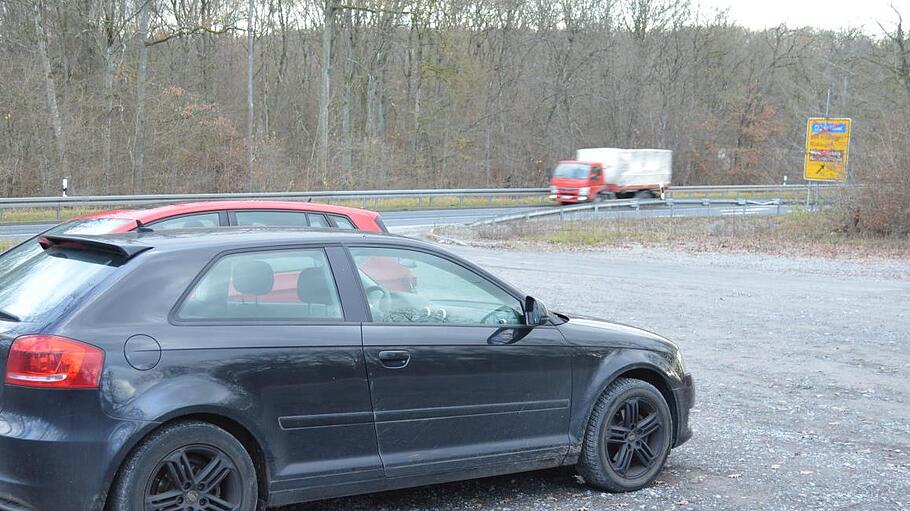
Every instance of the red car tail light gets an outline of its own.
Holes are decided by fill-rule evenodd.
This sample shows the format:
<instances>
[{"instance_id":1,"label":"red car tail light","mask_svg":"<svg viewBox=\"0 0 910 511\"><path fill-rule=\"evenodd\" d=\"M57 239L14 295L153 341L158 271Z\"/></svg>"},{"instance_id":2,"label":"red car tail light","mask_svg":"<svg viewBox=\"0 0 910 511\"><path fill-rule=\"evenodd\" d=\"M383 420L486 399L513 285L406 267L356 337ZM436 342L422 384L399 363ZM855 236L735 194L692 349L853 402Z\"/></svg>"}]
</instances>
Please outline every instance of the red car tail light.
<instances>
[{"instance_id":1,"label":"red car tail light","mask_svg":"<svg viewBox=\"0 0 910 511\"><path fill-rule=\"evenodd\" d=\"M98 388L103 368L104 352L99 348L68 338L50 335L26 335L15 339L10 349L6 369L5 383L20 386L46 388L91 389Z\"/></svg>"}]
</instances>

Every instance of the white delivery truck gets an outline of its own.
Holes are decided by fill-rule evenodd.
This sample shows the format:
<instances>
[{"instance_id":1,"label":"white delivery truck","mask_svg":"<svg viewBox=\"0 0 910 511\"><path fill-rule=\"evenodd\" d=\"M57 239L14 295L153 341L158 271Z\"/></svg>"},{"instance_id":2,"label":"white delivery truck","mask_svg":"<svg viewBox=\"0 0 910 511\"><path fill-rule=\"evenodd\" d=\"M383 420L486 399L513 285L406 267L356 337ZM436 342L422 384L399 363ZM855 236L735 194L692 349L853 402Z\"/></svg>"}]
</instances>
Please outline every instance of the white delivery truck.
<instances>
[{"instance_id":1,"label":"white delivery truck","mask_svg":"<svg viewBox=\"0 0 910 511\"><path fill-rule=\"evenodd\" d=\"M576 161L601 164L603 171L603 186L600 194L610 198L649 197L660 197L664 190L670 186L672 175L672 150L649 149L587 148L577 150Z\"/></svg>"},{"instance_id":2,"label":"white delivery truck","mask_svg":"<svg viewBox=\"0 0 910 511\"><path fill-rule=\"evenodd\" d=\"M588 201L600 198L660 197L670 184L672 171L672 150L647 149L590 148L577 150L576 160L561 160L554 170L550 183L550 198L563 204Z\"/></svg>"}]
</instances>

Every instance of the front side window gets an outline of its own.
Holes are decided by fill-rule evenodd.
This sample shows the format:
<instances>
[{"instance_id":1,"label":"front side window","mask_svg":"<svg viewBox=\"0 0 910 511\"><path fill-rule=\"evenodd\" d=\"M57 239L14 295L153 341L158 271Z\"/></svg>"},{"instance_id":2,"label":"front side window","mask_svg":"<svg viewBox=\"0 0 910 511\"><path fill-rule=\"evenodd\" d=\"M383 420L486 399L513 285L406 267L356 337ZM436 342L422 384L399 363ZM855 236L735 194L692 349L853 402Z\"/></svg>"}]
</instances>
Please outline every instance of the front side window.
<instances>
[{"instance_id":1,"label":"front side window","mask_svg":"<svg viewBox=\"0 0 910 511\"><path fill-rule=\"evenodd\" d=\"M240 253L226 256L217 261L196 284L179 309L177 315L181 320L200 321L264 321L269 320L302 321L343 320L343 313L335 281L325 253L321 248Z\"/></svg>"},{"instance_id":2,"label":"front side window","mask_svg":"<svg viewBox=\"0 0 910 511\"><path fill-rule=\"evenodd\" d=\"M207 213L187 215L172 218L150 223L149 227L156 231L180 229L205 228L216 227L220 226L220 218L217 212Z\"/></svg>"},{"instance_id":3,"label":"front side window","mask_svg":"<svg viewBox=\"0 0 910 511\"><path fill-rule=\"evenodd\" d=\"M301 212L283 211L247 211L241 210L235 212L236 221L238 226L271 226L294 227L307 227L307 221L306 214Z\"/></svg>"},{"instance_id":4,"label":"front side window","mask_svg":"<svg viewBox=\"0 0 910 511\"><path fill-rule=\"evenodd\" d=\"M393 323L420 323L494 325L523 325L523 309L519 300L484 277L447 259L420 251L392 248L359 247L350 249L358 269L374 321ZM394 286L388 285L407 277L408 286Z\"/></svg>"}]
</instances>

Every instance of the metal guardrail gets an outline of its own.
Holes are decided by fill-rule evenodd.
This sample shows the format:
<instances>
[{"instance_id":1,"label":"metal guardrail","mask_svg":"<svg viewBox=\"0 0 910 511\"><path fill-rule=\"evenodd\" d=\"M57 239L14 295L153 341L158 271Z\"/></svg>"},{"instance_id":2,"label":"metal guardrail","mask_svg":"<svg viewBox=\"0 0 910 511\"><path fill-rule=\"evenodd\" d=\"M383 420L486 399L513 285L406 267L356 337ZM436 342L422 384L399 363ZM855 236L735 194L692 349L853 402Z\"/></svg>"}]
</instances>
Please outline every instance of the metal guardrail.
<instances>
[{"instance_id":1,"label":"metal guardrail","mask_svg":"<svg viewBox=\"0 0 910 511\"><path fill-rule=\"evenodd\" d=\"M642 207L655 206L666 206L670 211L672 217L675 205L700 205L708 207L715 205L733 205L745 208L749 206L776 206L778 215L780 211L780 207L786 202L780 199L763 200L745 199L635 199L615 200L604 202L596 202L574 206L570 206L510 215L506 215L490 219L482 220L469 225L474 226L490 225L516 221L526 221L551 216L557 216L562 219L573 214L588 211L596 213L602 210L629 208L639 211Z\"/></svg>"},{"instance_id":2,"label":"metal guardrail","mask_svg":"<svg viewBox=\"0 0 910 511\"><path fill-rule=\"evenodd\" d=\"M315 199L328 200L361 200L399 198L431 199L437 197L516 197L549 194L550 188L497 188L493 189L446 189L342 191L230 193L168 194L144 195L109 195L85 196L0 198L0 210L11 208L52 208L82 206L109 206L116 205L127 206L197 201L242 200L311 200ZM712 186L678 186L667 189L667 197L672 198L675 193L739 193L804 192L808 193L818 185L740 185ZM838 185L820 185L824 189Z\"/></svg>"}]
</instances>

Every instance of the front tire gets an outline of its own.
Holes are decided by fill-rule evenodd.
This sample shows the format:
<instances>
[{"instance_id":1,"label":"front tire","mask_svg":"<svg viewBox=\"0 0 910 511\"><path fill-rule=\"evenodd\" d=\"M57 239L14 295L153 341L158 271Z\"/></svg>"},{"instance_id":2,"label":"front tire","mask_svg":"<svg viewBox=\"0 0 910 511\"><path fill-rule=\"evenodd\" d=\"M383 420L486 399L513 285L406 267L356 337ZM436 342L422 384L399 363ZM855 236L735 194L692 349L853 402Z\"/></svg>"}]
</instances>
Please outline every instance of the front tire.
<instances>
[{"instance_id":1,"label":"front tire","mask_svg":"<svg viewBox=\"0 0 910 511\"><path fill-rule=\"evenodd\" d=\"M258 488L255 468L249 455L241 443L227 431L206 422L188 421L168 425L155 432L141 443L128 458L121 469L110 498L108 509L112 511L256 511L258 501Z\"/></svg>"},{"instance_id":2,"label":"front tire","mask_svg":"<svg viewBox=\"0 0 910 511\"><path fill-rule=\"evenodd\" d=\"M641 380L621 378L611 384L599 398L590 417L577 470L588 483L609 492L627 492L641 489L653 481L663 468L671 447L672 417L665 399L655 387Z\"/></svg>"}]
</instances>

